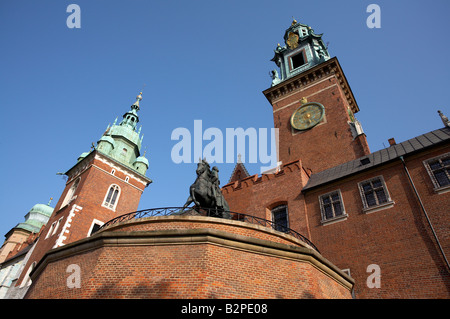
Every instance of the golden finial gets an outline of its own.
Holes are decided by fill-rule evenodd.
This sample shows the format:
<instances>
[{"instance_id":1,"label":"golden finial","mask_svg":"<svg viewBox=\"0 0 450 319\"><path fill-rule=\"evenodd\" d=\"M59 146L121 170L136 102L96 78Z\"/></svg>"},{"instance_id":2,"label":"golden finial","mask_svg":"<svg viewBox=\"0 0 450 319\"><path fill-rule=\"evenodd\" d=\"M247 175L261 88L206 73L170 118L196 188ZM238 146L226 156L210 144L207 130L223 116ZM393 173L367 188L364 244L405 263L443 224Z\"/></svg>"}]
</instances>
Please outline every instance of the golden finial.
<instances>
[{"instance_id":1,"label":"golden finial","mask_svg":"<svg viewBox=\"0 0 450 319\"><path fill-rule=\"evenodd\" d=\"M293 25L297 24L297 20L292 16L292 18L293 20L291 25L293 26Z\"/></svg>"},{"instance_id":2,"label":"golden finial","mask_svg":"<svg viewBox=\"0 0 450 319\"><path fill-rule=\"evenodd\" d=\"M302 97L301 101L300 99L301 105L308 103L307 102L307 101L306 97Z\"/></svg>"}]
</instances>

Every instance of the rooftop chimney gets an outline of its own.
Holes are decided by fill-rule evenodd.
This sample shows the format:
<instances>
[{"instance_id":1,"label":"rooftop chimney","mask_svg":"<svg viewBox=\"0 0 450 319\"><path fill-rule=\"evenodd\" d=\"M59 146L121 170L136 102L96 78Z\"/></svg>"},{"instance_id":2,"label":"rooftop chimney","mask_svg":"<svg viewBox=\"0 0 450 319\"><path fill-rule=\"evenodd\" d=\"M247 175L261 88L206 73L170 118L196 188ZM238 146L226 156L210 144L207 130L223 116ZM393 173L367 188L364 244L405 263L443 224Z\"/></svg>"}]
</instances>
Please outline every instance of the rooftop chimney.
<instances>
[{"instance_id":1,"label":"rooftop chimney","mask_svg":"<svg viewBox=\"0 0 450 319\"><path fill-rule=\"evenodd\" d=\"M396 145L396 142L394 138L390 138L389 140L388 138L388 141L391 147L392 146Z\"/></svg>"}]
</instances>

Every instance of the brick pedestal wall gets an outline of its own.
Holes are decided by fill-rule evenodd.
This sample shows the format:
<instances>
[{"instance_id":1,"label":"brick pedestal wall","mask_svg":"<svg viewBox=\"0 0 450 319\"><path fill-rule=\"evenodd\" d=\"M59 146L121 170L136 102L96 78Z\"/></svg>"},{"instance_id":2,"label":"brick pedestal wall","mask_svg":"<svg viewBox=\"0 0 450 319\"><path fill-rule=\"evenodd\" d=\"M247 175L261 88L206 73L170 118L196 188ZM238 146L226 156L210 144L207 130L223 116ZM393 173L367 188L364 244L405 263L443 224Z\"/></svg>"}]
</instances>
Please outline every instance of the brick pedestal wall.
<instances>
[{"instance_id":1,"label":"brick pedestal wall","mask_svg":"<svg viewBox=\"0 0 450 319\"><path fill-rule=\"evenodd\" d=\"M243 222L202 216L167 216L137 219L112 226L88 238L52 250L46 254L31 276L33 283L25 298L350 298L354 281L308 245L295 238L272 229ZM79 288L74 287L75 277L79 274Z\"/></svg>"}]
</instances>

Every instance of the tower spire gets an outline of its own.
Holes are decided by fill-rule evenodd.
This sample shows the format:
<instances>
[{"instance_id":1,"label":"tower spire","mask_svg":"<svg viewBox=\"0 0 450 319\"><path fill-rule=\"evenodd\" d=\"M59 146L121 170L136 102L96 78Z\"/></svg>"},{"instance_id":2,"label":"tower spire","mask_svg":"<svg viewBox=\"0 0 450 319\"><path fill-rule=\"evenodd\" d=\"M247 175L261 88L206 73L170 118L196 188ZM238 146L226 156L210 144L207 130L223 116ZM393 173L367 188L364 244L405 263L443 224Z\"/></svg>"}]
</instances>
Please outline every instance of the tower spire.
<instances>
[{"instance_id":1,"label":"tower spire","mask_svg":"<svg viewBox=\"0 0 450 319\"><path fill-rule=\"evenodd\" d=\"M136 97L136 102L134 102L134 103L131 107L132 109L136 109L138 111L140 108L139 103L142 99L142 90Z\"/></svg>"},{"instance_id":2,"label":"tower spire","mask_svg":"<svg viewBox=\"0 0 450 319\"><path fill-rule=\"evenodd\" d=\"M142 99L142 91L136 96L136 100L131 106L131 107L130 111L129 111L123 115L123 119L120 123L119 125L121 126L125 126L130 128L135 131L136 126L139 121L139 118L137 113L140 109L140 107L139 103Z\"/></svg>"},{"instance_id":3,"label":"tower spire","mask_svg":"<svg viewBox=\"0 0 450 319\"><path fill-rule=\"evenodd\" d=\"M113 125L109 127L107 134L104 134L97 143L97 147L95 149L111 157L121 163L141 174L144 176L148 167L148 161L142 156L140 156L143 136L141 133L142 126L138 129L137 125L139 121L138 111L140 110L140 102L142 99L142 89L136 97L136 101L132 104L129 110L123 115L123 119L117 125L117 118L114 122Z\"/></svg>"}]
</instances>

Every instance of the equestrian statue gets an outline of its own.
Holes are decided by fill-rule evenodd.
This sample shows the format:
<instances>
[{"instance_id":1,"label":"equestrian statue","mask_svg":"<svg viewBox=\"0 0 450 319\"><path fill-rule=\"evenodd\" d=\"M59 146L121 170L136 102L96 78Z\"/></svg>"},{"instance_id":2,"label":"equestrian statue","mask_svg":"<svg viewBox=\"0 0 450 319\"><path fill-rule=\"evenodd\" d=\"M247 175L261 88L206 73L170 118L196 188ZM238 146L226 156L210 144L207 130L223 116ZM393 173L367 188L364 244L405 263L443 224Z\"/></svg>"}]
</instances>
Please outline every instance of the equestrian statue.
<instances>
[{"instance_id":1,"label":"equestrian statue","mask_svg":"<svg viewBox=\"0 0 450 319\"><path fill-rule=\"evenodd\" d=\"M220 182L218 174L219 170L215 165L211 171L209 163L204 159L200 159L196 171L197 177L194 183L189 188L190 195L187 200L182 210L183 211L192 203L194 203L194 207L207 209L210 216L212 216L230 219L231 215L229 211L229 206L222 193L220 187Z\"/></svg>"}]
</instances>

